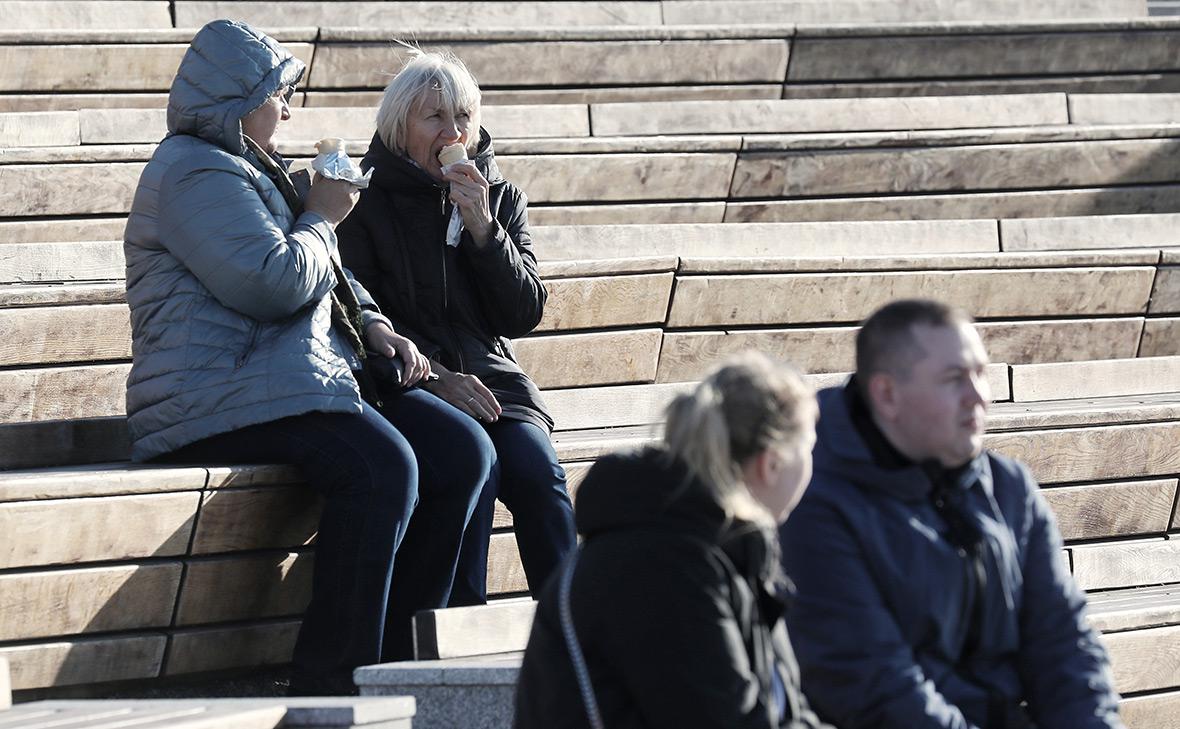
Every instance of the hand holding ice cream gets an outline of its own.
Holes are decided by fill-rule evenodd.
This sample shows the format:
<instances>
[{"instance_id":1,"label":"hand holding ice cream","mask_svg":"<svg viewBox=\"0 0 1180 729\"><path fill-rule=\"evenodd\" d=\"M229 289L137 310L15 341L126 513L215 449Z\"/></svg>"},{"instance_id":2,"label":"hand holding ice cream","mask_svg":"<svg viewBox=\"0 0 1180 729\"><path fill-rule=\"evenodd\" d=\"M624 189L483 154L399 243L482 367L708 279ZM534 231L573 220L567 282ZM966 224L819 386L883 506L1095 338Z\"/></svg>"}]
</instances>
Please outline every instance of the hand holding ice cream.
<instances>
[{"instance_id":1,"label":"hand holding ice cream","mask_svg":"<svg viewBox=\"0 0 1180 729\"><path fill-rule=\"evenodd\" d=\"M360 169L346 154L344 140L337 138L324 138L315 144L318 153L311 163L312 168L326 179L343 180L361 189L367 188L372 174L372 169L363 174Z\"/></svg>"}]
</instances>

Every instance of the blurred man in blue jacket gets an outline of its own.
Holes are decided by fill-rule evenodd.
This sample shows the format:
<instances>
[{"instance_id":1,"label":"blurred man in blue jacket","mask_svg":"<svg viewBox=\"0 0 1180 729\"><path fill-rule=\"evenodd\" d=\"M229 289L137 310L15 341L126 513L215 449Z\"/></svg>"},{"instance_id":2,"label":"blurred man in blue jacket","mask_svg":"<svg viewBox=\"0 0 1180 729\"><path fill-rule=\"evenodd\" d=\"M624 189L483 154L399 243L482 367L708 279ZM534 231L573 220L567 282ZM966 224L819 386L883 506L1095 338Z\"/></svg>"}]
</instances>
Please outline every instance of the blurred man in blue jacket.
<instances>
[{"instance_id":1,"label":"blurred man in blue jacket","mask_svg":"<svg viewBox=\"0 0 1180 729\"><path fill-rule=\"evenodd\" d=\"M1080 729L1121 727L1107 655L1084 617L1085 602L1062 557L1062 540L1050 510L1025 465L982 449L982 437L991 393L985 376L987 354L969 316L936 301L896 301L873 314L858 333L856 372L847 385L822 391L812 484L782 534L785 568L796 584L799 598L787 617L806 692L818 714L842 728Z\"/></svg>"}]
</instances>

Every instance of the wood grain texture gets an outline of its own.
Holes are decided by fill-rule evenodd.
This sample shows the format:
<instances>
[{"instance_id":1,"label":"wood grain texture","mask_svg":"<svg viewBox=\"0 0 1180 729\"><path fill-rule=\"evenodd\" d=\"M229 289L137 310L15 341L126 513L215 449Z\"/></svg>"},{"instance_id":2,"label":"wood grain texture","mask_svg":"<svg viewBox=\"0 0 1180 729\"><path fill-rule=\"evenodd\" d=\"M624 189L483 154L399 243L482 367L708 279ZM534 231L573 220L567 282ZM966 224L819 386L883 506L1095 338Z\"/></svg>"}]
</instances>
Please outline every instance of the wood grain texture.
<instances>
[{"instance_id":1,"label":"wood grain texture","mask_svg":"<svg viewBox=\"0 0 1180 729\"><path fill-rule=\"evenodd\" d=\"M1171 729L1174 725L1174 719L1180 711L1180 692L1165 693L1125 698L1119 702L1120 717L1129 729Z\"/></svg>"},{"instance_id":2,"label":"wood grain texture","mask_svg":"<svg viewBox=\"0 0 1180 729\"><path fill-rule=\"evenodd\" d=\"M560 225L600 225L629 224L640 219L648 223L684 224L707 223L722 223L725 211L725 201L701 202L675 202L644 204L542 205L534 206L530 200L529 217L534 234L540 233L543 226Z\"/></svg>"},{"instance_id":3,"label":"wood grain texture","mask_svg":"<svg viewBox=\"0 0 1180 729\"><path fill-rule=\"evenodd\" d=\"M1144 324L1141 343L1138 350L1139 356L1147 357L1170 356L1180 355L1180 317L1162 317L1147 319Z\"/></svg>"},{"instance_id":4,"label":"wood grain texture","mask_svg":"<svg viewBox=\"0 0 1180 729\"><path fill-rule=\"evenodd\" d=\"M530 201L541 203L582 203L590 199L598 203L690 199L725 200L737 155L725 153L594 154L562 154L515 156L507 155L496 158L506 178L528 193Z\"/></svg>"},{"instance_id":5,"label":"wood grain texture","mask_svg":"<svg viewBox=\"0 0 1180 729\"><path fill-rule=\"evenodd\" d=\"M1180 234L1176 233L1180 221L1180 214L1168 213L1149 213L1136 215L1084 215L1065 217L999 220L1003 251L1103 249L1122 248L1159 248L1180 244Z\"/></svg>"},{"instance_id":6,"label":"wood grain texture","mask_svg":"<svg viewBox=\"0 0 1180 729\"><path fill-rule=\"evenodd\" d=\"M12 704L11 691L11 682L9 665L6 658L0 657L0 711L10 708Z\"/></svg>"},{"instance_id":7,"label":"wood grain texture","mask_svg":"<svg viewBox=\"0 0 1180 729\"><path fill-rule=\"evenodd\" d=\"M232 17L262 27L324 26L345 27L388 28L402 32L405 28L442 27L449 28L605 26L616 25L660 25L660 4L651 2L517 2L509 4L490 2L378 2L306 0L281 6L263 2L192 0L176 0L176 27L198 27L215 18Z\"/></svg>"},{"instance_id":8,"label":"wood grain texture","mask_svg":"<svg viewBox=\"0 0 1180 729\"><path fill-rule=\"evenodd\" d=\"M1180 582L1180 542L1173 540L1144 540L1133 542L1074 547L1072 550L1075 580L1082 589L1091 590Z\"/></svg>"},{"instance_id":9,"label":"wood grain texture","mask_svg":"<svg viewBox=\"0 0 1180 729\"><path fill-rule=\"evenodd\" d=\"M299 625L299 621L279 621L223 628L196 628L176 631L171 635L168 657L161 675L171 676L198 672L282 664L290 661Z\"/></svg>"},{"instance_id":10,"label":"wood grain texture","mask_svg":"<svg viewBox=\"0 0 1180 729\"><path fill-rule=\"evenodd\" d=\"M1174 266L1160 266L1157 271L1150 303L1148 310L1148 314L1173 314L1180 313L1180 267Z\"/></svg>"},{"instance_id":11,"label":"wood grain texture","mask_svg":"<svg viewBox=\"0 0 1180 729\"><path fill-rule=\"evenodd\" d=\"M1094 319L1067 319L1009 322L983 322L975 324L993 361L1002 361L1013 365L1040 362L1060 362L1128 358L1136 355L1144 320L1137 317Z\"/></svg>"},{"instance_id":12,"label":"wood grain texture","mask_svg":"<svg viewBox=\"0 0 1180 729\"><path fill-rule=\"evenodd\" d=\"M1089 621L1095 629L1105 632L1115 632L1180 623L1180 585L1156 585L1128 589L1092 592L1087 596Z\"/></svg>"},{"instance_id":13,"label":"wood grain texture","mask_svg":"<svg viewBox=\"0 0 1180 729\"><path fill-rule=\"evenodd\" d=\"M129 310L125 304L21 308L0 310L0 365L15 365L80 361L124 359L130 356L130 321ZM95 336L80 336L80 333L90 333Z\"/></svg>"},{"instance_id":14,"label":"wood grain texture","mask_svg":"<svg viewBox=\"0 0 1180 729\"><path fill-rule=\"evenodd\" d=\"M1036 32L1016 34L962 34L930 35L882 34L877 37L798 38L794 41L788 82L866 79L946 78L1157 71L1177 68L1176 51L1180 43L1180 33L1174 30L1144 30L1133 31L1083 32Z\"/></svg>"},{"instance_id":15,"label":"wood grain texture","mask_svg":"<svg viewBox=\"0 0 1180 729\"><path fill-rule=\"evenodd\" d=\"M0 568L21 567L181 555L187 549L195 518L199 495L195 493L171 493L74 499L0 503L0 532L6 535L0 545Z\"/></svg>"},{"instance_id":16,"label":"wood grain texture","mask_svg":"<svg viewBox=\"0 0 1180 729\"><path fill-rule=\"evenodd\" d=\"M10 92L113 91L165 91L169 89L179 63L187 47L187 43L142 43L110 44L96 43L56 43L48 45L0 45L0 91ZM283 44L285 48L305 62L310 63L313 48L312 44L288 41Z\"/></svg>"},{"instance_id":17,"label":"wood grain texture","mask_svg":"<svg viewBox=\"0 0 1180 729\"><path fill-rule=\"evenodd\" d=\"M895 298L928 297L952 302L978 317L1051 316L1067 311L1077 315L1142 313L1146 307L1154 268L1128 267L1119 269L1060 269L902 273L765 275L678 277L669 314L668 327L681 327L858 321Z\"/></svg>"},{"instance_id":18,"label":"wood grain texture","mask_svg":"<svg viewBox=\"0 0 1180 729\"><path fill-rule=\"evenodd\" d=\"M178 561L161 563L121 565L97 568L10 574L0 574L0 640L26 640L53 636L166 627L170 624L180 581L181 565Z\"/></svg>"},{"instance_id":19,"label":"wood grain texture","mask_svg":"<svg viewBox=\"0 0 1180 729\"><path fill-rule=\"evenodd\" d=\"M77 215L115 213L127 213L144 164L137 161L97 165L75 164L41 165L14 165L0 166L0 216ZM0 52L0 68L3 68L3 54Z\"/></svg>"},{"instance_id":20,"label":"wood grain texture","mask_svg":"<svg viewBox=\"0 0 1180 729\"><path fill-rule=\"evenodd\" d=\"M1044 489L1042 493L1056 515L1062 536L1068 540L1089 539L1162 533L1168 529L1177 487L1176 479L1161 479L1152 481L1095 484Z\"/></svg>"},{"instance_id":21,"label":"wood grain texture","mask_svg":"<svg viewBox=\"0 0 1180 729\"><path fill-rule=\"evenodd\" d=\"M1180 390L1180 357L1152 357L1084 362L1030 364L1014 366L1012 372L1013 394L1016 402L1043 400L1119 396L1171 392Z\"/></svg>"},{"instance_id":22,"label":"wood grain texture","mask_svg":"<svg viewBox=\"0 0 1180 729\"><path fill-rule=\"evenodd\" d=\"M126 382L129 364L0 371L0 422L22 422L124 415Z\"/></svg>"},{"instance_id":23,"label":"wood grain texture","mask_svg":"<svg viewBox=\"0 0 1180 729\"><path fill-rule=\"evenodd\" d=\"M545 282L549 296L542 321L535 330L539 332L631 325L662 324L667 314L674 274L672 272L632 276L580 278L551 280Z\"/></svg>"},{"instance_id":24,"label":"wood grain texture","mask_svg":"<svg viewBox=\"0 0 1180 729\"><path fill-rule=\"evenodd\" d=\"M138 466L123 463L79 466L62 466L41 470L0 472L0 502L93 497L180 491L198 491L205 487L208 476L206 469L197 467L162 467Z\"/></svg>"},{"instance_id":25,"label":"wood grain texture","mask_svg":"<svg viewBox=\"0 0 1180 729\"><path fill-rule=\"evenodd\" d=\"M311 543L316 532L322 505L317 495L307 486L287 486L285 487L226 489L208 492L203 495L200 515L197 521L190 553L200 555L255 549L298 547Z\"/></svg>"},{"instance_id":26,"label":"wood grain texture","mask_svg":"<svg viewBox=\"0 0 1180 729\"><path fill-rule=\"evenodd\" d=\"M65 243L16 243L0 244L0 283L22 283L68 281L98 281L123 280L126 264L123 258L123 244L117 241L89 242L79 242Z\"/></svg>"},{"instance_id":27,"label":"wood grain texture","mask_svg":"<svg viewBox=\"0 0 1180 729\"><path fill-rule=\"evenodd\" d=\"M673 40L656 43L645 41L476 42L459 44L455 49L484 87L510 86L521 87L567 86L584 83L586 69L594 69L595 84L668 84L780 82L785 75L788 52L786 39L709 41ZM338 43L319 43L309 85L319 89L342 88L383 88L386 82L385 72L404 61L404 53L389 48L388 44Z\"/></svg>"},{"instance_id":28,"label":"wood grain texture","mask_svg":"<svg viewBox=\"0 0 1180 729\"><path fill-rule=\"evenodd\" d=\"M1180 139L1126 140L871 150L848 150L843 152L743 153L738 158L731 194L732 198L814 197L841 194L875 194L905 192L940 192L966 190L1040 189L1175 181L1180 173L1180 163L1171 158L1180 150Z\"/></svg>"},{"instance_id":29,"label":"wood grain texture","mask_svg":"<svg viewBox=\"0 0 1180 729\"><path fill-rule=\"evenodd\" d=\"M526 647L537 603L530 601L506 601L480 606L464 607L419 612L415 617L416 647L416 659L421 660L457 658L523 651Z\"/></svg>"},{"instance_id":30,"label":"wood grain texture","mask_svg":"<svg viewBox=\"0 0 1180 729\"><path fill-rule=\"evenodd\" d=\"M539 228L534 233L534 243L539 259L556 260L668 255L687 257L790 257L794 258L975 252L999 252L995 222L981 221L900 221L884 223L841 222L837 223L753 224L730 223L711 225L671 224L592 225L567 225Z\"/></svg>"},{"instance_id":31,"label":"wood grain texture","mask_svg":"<svg viewBox=\"0 0 1180 729\"><path fill-rule=\"evenodd\" d=\"M517 359L521 366L541 388L576 387L650 382L654 381L662 337L661 329L641 329L641 330L530 337L514 343Z\"/></svg>"},{"instance_id":32,"label":"wood grain texture","mask_svg":"<svg viewBox=\"0 0 1180 729\"><path fill-rule=\"evenodd\" d=\"M0 3L0 14L6 18L5 30L96 28L128 29L173 28L167 2L160 0L54 0L15 1L5 0Z\"/></svg>"},{"instance_id":33,"label":"wood grain texture","mask_svg":"<svg viewBox=\"0 0 1180 729\"><path fill-rule=\"evenodd\" d=\"M154 678L159 675L166 639L163 634L149 633L108 638L80 639L0 648L0 657L6 658L10 666L13 690L96 683L111 681Z\"/></svg>"},{"instance_id":34,"label":"wood grain texture","mask_svg":"<svg viewBox=\"0 0 1180 729\"><path fill-rule=\"evenodd\" d=\"M1168 688L1180 686L1180 625L1106 635L1103 640L1110 654L1114 677L1115 689L1121 693Z\"/></svg>"},{"instance_id":35,"label":"wood grain texture","mask_svg":"<svg viewBox=\"0 0 1180 729\"><path fill-rule=\"evenodd\" d=\"M899 129L903 130L1067 124L1069 120L1065 94L1015 95L897 98L812 99L651 102L592 105L590 111L595 136L631 135L742 133L801 133Z\"/></svg>"},{"instance_id":36,"label":"wood grain texture","mask_svg":"<svg viewBox=\"0 0 1180 729\"><path fill-rule=\"evenodd\" d=\"M0 250L5 245L12 243L48 243L66 241L120 241L126 224L126 217L110 217L55 220L0 220ZM16 263L5 257L5 268Z\"/></svg>"},{"instance_id":37,"label":"wood grain texture","mask_svg":"<svg viewBox=\"0 0 1180 729\"><path fill-rule=\"evenodd\" d=\"M79 305L118 303L125 301L125 286L121 283L94 283L84 282L63 284L32 284L0 285L0 309L11 308L24 308L40 306Z\"/></svg>"},{"instance_id":38,"label":"wood grain texture","mask_svg":"<svg viewBox=\"0 0 1180 729\"><path fill-rule=\"evenodd\" d=\"M518 594L528 592L527 580L520 559L514 534L494 534L490 541L487 591L490 596Z\"/></svg>"},{"instance_id":39,"label":"wood grain texture","mask_svg":"<svg viewBox=\"0 0 1180 729\"><path fill-rule=\"evenodd\" d=\"M1114 93L1110 94L1070 94L1068 98L1069 113L1072 124L1135 124L1172 123L1180 114L1180 94L1168 93L1147 94L1133 93Z\"/></svg>"},{"instance_id":40,"label":"wood grain texture","mask_svg":"<svg viewBox=\"0 0 1180 729\"><path fill-rule=\"evenodd\" d=\"M1180 471L1180 452L1175 448L1176 438L1180 437L1180 422L1157 423L1078 428L1070 430L997 433L985 436L985 446L1028 464L1037 479L1043 483L1162 476Z\"/></svg>"},{"instance_id":41,"label":"wood grain texture","mask_svg":"<svg viewBox=\"0 0 1180 729\"><path fill-rule=\"evenodd\" d=\"M913 195L883 192L873 195L831 199L774 200L754 202L732 201L726 204L725 222L777 222L855 220L913 220L994 218L994 219L1153 213L1171 213L1180 205L1180 185L1164 184L1061 190L1041 190L1010 192L981 192Z\"/></svg>"},{"instance_id":42,"label":"wood grain texture","mask_svg":"<svg viewBox=\"0 0 1180 729\"><path fill-rule=\"evenodd\" d=\"M5 146L16 147L66 146L79 144L78 116L75 112L63 111L13 113L0 115L0 139L4 140ZM0 13L4 10L0 1Z\"/></svg>"},{"instance_id":43,"label":"wood grain texture","mask_svg":"<svg viewBox=\"0 0 1180 729\"><path fill-rule=\"evenodd\" d=\"M311 577L315 556L309 552L297 553L282 552L263 555L189 560L177 605L176 626L299 615L304 611L311 594Z\"/></svg>"},{"instance_id":44,"label":"wood grain texture","mask_svg":"<svg viewBox=\"0 0 1180 729\"><path fill-rule=\"evenodd\" d=\"M54 467L128 460L130 456L130 445L125 418L102 418L95 419L7 424L0 424L0 469Z\"/></svg>"},{"instance_id":45,"label":"wood grain texture","mask_svg":"<svg viewBox=\"0 0 1180 729\"><path fill-rule=\"evenodd\" d=\"M638 385L576 389L548 390L544 396L556 423L555 430L574 430L586 428L604 428L661 422L663 414L663 409L674 396L688 389L688 384L677 383L654 385Z\"/></svg>"}]
</instances>

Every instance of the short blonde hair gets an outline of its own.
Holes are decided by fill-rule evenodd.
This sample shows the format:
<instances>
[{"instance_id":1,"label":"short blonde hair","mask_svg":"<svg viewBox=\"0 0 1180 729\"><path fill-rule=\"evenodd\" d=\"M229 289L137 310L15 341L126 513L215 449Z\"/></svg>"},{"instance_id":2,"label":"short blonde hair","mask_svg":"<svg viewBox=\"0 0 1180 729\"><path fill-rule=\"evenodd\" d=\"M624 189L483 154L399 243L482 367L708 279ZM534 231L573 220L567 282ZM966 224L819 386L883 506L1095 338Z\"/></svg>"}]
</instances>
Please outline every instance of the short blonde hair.
<instances>
[{"instance_id":1,"label":"short blonde hair","mask_svg":"<svg viewBox=\"0 0 1180 729\"><path fill-rule=\"evenodd\" d=\"M784 363L776 362L756 351L747 351L727 359L692 390L676 397L668 407L664 437L665 447L670 455L686 463L695 476L712 488L728 514L749 520L765 521L767 514L753 499L742 480L742 466L751 458L778 445L804 437L808 429L814 426L818 413L814 390L796 369Z\"/></svg>"},{"instance_id":2,"label":"short blonde hair","mask_svg":"<svg viewBox=\"0 0 1180 729\"><path fill-rule=\"evenodd\" d=\"M467 145L469 153L475 151L479 143L481 93L477 82L463 62L450 51L426 51L402 43L411 57L386 87L377 113L376 124L378 135L389 150L404 154L409 115L416 106L424 101L430 92L439 92L443 105L452 113L466 112L469 117L471 131Z\"/></svg>"}]
</instances>

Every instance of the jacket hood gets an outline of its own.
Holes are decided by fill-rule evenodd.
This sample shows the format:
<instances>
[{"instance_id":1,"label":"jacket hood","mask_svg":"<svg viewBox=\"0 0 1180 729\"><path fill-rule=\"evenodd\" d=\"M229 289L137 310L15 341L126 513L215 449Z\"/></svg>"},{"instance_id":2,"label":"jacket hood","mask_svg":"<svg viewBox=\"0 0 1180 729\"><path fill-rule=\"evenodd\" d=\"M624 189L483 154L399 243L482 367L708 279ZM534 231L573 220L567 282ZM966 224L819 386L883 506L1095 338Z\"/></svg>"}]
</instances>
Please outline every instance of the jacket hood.
<instances>
[{"instance_id":1,"label":"jacket hood","mask_svg":"<svg viewBox=\"0 0 1180 729\"><path fill-rule=\"evenodd\" d=\"M905 501L926 500L934 486L929 470L920 464L912 464L897 468L886 468L876 463L869 448L853 421L848 390L850 384L824 389L817 394L820 408L820 417L817 427L817 442L813 453L814 469L817 476L828 476L852 483L863 489L882 492ZM953 473L952 487L967 488L978 481L990 492L991 478L985 455L981 453L965 467Z\"/></svg>"},{"instance_id":2,"label":"jacket hood","mask_svg":"<svg viewBox=\"0 0 1180 729\"><path fill-rule=\"evenodd\" d=\"M433 179L427 173L406 157L387 148L379 134L375 134L368 150L361 163L362 170L374 169L373 183L381 187L407 193L421 193L445 188L447 184ZM480 138L476 153L472 160L490 184L502 183L504 179L496 161L491 135L481 126Z\"/></svg>"},{"instance_id":3,"label":"jacket hood","mask_svg":"<svg viewBox=\"0 0 1180 729\"><path fill-rule=\"evenodd\" d=\"M246 24L225 20L215 20L202 27L194 37L181 62L169 93L167 120L169 135L184 134L198 137L241 157L246 150L241 128L241 118L259 107L281 87L298 83L305 71L305 65L273 39Z\"/></svg>"},{"instance_id":4,"label":"jacket hood","mask_svg":"<svg viewBox=\"0 0 1180 729\"><path fill-rule=\"evenodd\" d=\"M777 572L777 543L774 530L741 519L730 519L712 491L691 473L684 463L671 457L662 448L650 447L635 452L614 454L600 458L590 470L577 492L575 518L578 531L589 540L600 534L639 530L655 530L677 533L720 546L738 568L756 573Z\"/></svg>"}]
</instances>

